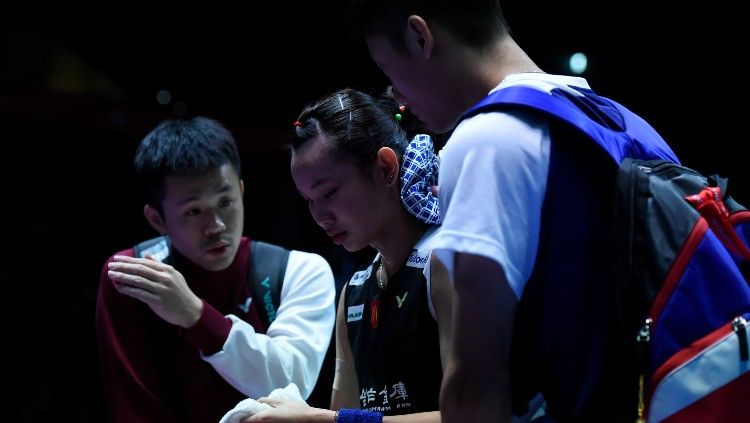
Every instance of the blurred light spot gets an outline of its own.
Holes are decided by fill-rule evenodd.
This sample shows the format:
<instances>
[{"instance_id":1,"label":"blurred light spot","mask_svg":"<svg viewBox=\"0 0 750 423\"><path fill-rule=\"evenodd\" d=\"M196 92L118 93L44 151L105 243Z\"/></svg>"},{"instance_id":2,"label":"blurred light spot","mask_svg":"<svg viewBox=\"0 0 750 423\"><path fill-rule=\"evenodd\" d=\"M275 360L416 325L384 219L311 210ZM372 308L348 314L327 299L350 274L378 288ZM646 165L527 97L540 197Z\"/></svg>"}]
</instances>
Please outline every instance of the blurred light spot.
<instances>
[{"instance_id":1,"label":"blurred light spot","mask_svg":"<svg viewBox=\"0 0 750 423\"><path fill-rule=\"evenodd\" d=\"M587 68L588 62L587 58L585 54L580 52L572 54L569 61L569 66L572 73L577 74L581 74L585 72Z\"/></svg>"},{"instance_id":2,"label":"blurred light spot","mask_svg":"<svg viewBox=\"0 0 750 423\"><path fill-rule=\"evenodd\" d=\"M169 91L165 90L161 90L156 94L156 99L159 104L164 105L168 104L171 100L171 95Z\"/></svg>"}]
</instances>

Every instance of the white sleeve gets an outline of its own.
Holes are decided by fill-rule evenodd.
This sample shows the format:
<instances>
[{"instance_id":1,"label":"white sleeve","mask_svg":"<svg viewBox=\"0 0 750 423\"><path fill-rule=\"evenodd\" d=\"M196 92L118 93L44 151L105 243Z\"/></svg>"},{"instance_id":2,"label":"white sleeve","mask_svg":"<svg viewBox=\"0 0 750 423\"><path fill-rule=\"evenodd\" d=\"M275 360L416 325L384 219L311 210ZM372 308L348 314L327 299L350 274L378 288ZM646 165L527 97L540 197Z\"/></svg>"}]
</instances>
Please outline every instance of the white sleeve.
<instances>
[{"instance_id":1,"label":"white sleeve","mask_svg":"<svg viewBox=\"0 0 750 423\"><path fill-rule=\"evenodd\" d=\"M439 197L443 223L433 243L433 252L446 266L453 281L453 258L455 253L465 253L489 258L500 264L513 291L520 297L523 288L532 271L538 245L542 203L544 198L549 160L549 133L547 125L535 117L522 113L513 114L495 112L478 115L463 122L458 126L440 154Z\"/></svg>"},{"instance_id":2,"label":"white sleeve","mask_svg":"<svg viewBox=\"0 0 750 423\"><path fill-rule=\"evenodd\" d=\"M298 386L303 398L307 398L313 390L332 336L335 317L335 289L333 273L327 262L319 255L291 250L280 296L280 302L276 318L270 325L266 334L258 334L251 325L233 315L228 315L233 324L222 350L203 359L212 365L223 378L244 394L252 398L269 395L274 389L284 387L293 382Z\"/></svg>"}]
</instances>

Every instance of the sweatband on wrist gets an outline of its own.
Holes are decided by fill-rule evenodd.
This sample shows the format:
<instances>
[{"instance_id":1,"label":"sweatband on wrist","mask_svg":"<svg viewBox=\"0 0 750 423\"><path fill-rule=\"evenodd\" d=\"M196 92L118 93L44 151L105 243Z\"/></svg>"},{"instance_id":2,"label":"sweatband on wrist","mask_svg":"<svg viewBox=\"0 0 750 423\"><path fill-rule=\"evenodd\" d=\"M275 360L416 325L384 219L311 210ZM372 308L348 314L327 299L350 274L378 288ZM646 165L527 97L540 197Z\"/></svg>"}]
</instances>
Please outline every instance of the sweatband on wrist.
<instances>
[{"instance_id":1,"label":"sweatband on wrist","mask_svg":"<svg viewBox=\"0 0 750 423\"><path fill-rule=\"evenodd\" d=\"M336 415L335 423L382 423L383 417L382 413L358 409L339 409Z\"/></svg>"}]
</instances>

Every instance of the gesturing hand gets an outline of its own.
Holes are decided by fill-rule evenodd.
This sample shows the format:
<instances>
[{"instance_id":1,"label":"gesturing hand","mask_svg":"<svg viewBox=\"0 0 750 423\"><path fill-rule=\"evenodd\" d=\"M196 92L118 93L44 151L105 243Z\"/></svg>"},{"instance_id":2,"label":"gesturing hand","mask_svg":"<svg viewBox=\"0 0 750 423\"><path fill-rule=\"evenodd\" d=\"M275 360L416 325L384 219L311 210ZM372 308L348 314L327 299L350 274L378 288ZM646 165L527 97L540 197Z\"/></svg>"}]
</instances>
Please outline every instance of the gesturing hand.
<instances>
[{"instance_id":1,"label":"gesturing hand","mask_svg":"<svg viewBox=\"0 0 750 423\"><path fill-rule=\"evenodd\" d=\"M136 258L125 256L115 256L113 261L108 264L108 275L113 281L117 290L121 293L144 302L160 317L170 323L186 328L193 326L200 318L203 306L202 300L191 291L181 273L169 265L156 260L147 254L147 258Z\"/></svg>"}]
</instances>

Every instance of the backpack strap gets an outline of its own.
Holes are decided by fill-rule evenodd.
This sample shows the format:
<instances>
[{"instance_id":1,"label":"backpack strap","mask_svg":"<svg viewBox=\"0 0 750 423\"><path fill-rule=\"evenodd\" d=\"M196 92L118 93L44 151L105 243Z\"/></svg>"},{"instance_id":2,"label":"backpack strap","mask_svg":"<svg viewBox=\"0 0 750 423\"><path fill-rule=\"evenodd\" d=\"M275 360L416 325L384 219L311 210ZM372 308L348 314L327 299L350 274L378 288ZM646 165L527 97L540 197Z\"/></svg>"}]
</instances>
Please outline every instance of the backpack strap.
<instances>
[{"instance_id":1,"label":"backpack strap","mask_svg":"<svg viewBox=\"0 0 750 423\"><path fill-rule=\"evenodd\" d=\"M633 157L653 159L665 159L679 164L679 161L670 148L652 128L620 104L612 100L598 95L589 89L580 87L571 87L567 90L558 88L548 92L525 86L510 86L492 92L463 115L462 120L480 113L490 112L509 107L513 108L537 111L569 125L585 135L609 155L618 166L625 157Z\"/></svg>"},{"instance_id":2,"label":"backpack strap","mask_svg":"<svg viewBox=\"0 0 750 423\"><path fill-rule=\"evenodd\" d=\"M170 264L170 250L171 244L167 236L160 236L142 242L134 246L134 252L133 256L137 258L145 258L146 255L149 254L159 261Z\"/></svg>"},{"instance_id":3,"label":"backpack strap","mask_svg":"<svg viewBox=\"0 0 750 423\"><path fill-rule=\"evenodd\" d=\"M266 328L275 320L280 301L280 294L286 270L289 254L289 250L276 245L258 241L251 241L251 254L249 274L249 279L253 300L257 307L259 317Z\"/></svg>"}]
</instances>

